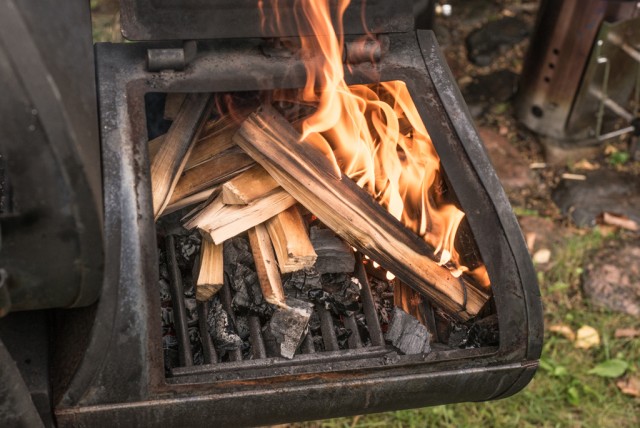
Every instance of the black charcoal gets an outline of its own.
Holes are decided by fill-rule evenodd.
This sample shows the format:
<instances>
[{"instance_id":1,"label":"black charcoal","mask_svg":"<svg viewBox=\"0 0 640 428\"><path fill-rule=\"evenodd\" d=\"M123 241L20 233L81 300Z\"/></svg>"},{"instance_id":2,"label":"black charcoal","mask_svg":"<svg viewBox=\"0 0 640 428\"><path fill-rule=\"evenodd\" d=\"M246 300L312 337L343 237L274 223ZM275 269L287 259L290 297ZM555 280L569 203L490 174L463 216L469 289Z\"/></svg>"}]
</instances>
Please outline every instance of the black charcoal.
<instances>
[{"instance_id":1,"label":"black charcoal","mask_svg":"<svg viewBox=\"0 0 640 428\"><path fill-rule=\"evenodd\" d=\"M331 273L350 273L354 271L355 261L355 257L352 248L335 234L332 230L313 226L310 230L310 239L317 255L315 267L320 274Z\"/></svg>"},{"instance_id":2,"label":"black charcoal","mask_svg":"<svg viewBox=\"0 0 640 428\"><path fill-rule=\"evenodd\" d=\"M306 331L313 307L310 303L300 300L292 298L287 298L286 303L290 308L278 308L274 313L269 323L270 332L273 336L279 345L279 352L281 356L289 359L293 358L298 347Z\"/></svg>"},{"instance_id":3,"label":"black charcoal","mask_svg":"<svg viewBox=\"0 0 640 428\"><path fill-rule=\"evenodd\" d=\"M427 353L431 351L430 342L430 336L425 326L421 324L418 320L401 309L396 307L394 309L392 318L385 336L385 340L389 342L403 353L409 355Z\"/></svg>"},{"instance_id":4,"label":"black charcoal","mask_svg":"<svg viewBox=\"0 0 640 428\"><path fill-rule=\"evenodd\" d=\"M238 349L242 346L242 340L236 332L231 319L227 312L223 308L221 303L216 299L211 301L209 313L207 319L208 331L211 336L217 351L226 351Z\"/></svg>"},{"instance_id":5,"label":"black charcoal","mask_svg":"<svg viewBox=\"0 0 640 428\"><path fill-rule=\"evenodd\" d=\"M195 298L185 298L184 301L185 308L187 317L187 321L188 325L195 325L198 321L197 302Z\"/></svg>"},{"instance_id":6,"label":"black charcoal","mask_svg":"<svg viewBox=\"0 0 640 428\"><path fill-rule=\"evenodd\" d=\"M302 299L304 300L308 299L308 294L310 290L317 290L322 288L320 275L314 267L309 268L284 275L282 279L283 283L283 288L286 296L298 299Z\"/></svg>"}]
</instances>

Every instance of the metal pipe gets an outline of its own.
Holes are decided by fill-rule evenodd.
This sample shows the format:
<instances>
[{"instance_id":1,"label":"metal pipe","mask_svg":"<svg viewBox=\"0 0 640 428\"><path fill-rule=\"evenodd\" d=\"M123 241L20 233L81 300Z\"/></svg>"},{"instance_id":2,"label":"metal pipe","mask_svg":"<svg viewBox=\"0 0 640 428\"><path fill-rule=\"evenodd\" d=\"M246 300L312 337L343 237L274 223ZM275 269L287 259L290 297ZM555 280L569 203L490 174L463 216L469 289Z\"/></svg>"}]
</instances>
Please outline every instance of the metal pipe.
<instances>
[{"instance_id":1,"label":"metal pipe","mask_svg":"<svg viewBox=\"0 0 640 428\"><path fill-rule=\"evenodd\" d=\"M355 318L356 317L352 314L344 319L344 323L345 327L351 331L351 335L349 336L348 341L349 349L357 349L363 346Z\"/></svg>"},{"instance_id":2,"label":"metal pipe","mask_svg":"<svg viewBox=\"0 0 640 428\"><path fill-rule=\"evenodd\" d=\"M252 350L252 355L254 359L261 359L266 358L266 351L261 331L261 326L259 317L255 315L250 315L248 318L249 323L251 348Z\"/></svg>"},{"instance_id":3,"label":"metal pipe","mask_svg":"<svg viewBox=\"0 0 640 428\"><path fill-rule=\"evenodd\" d=\"M335 333L333 321L332 317L329 311L323 307L318 307L317 311L320 318L322 336L326 351L335 351L339 350L339 347Z\"/></svg>"},{"instance_id":4,"label":"metal pipe","mask_svg":"<svg viewBox=\"0 0 640 428\"><path fill-rule=\"evenodd\" d=\"M624 128L601 135L598 137L598 141L603 141L621 136L634 131L636 127L632 126L629 126Z\"/></svg>"},{"instance_id":5,"label":"metal pipe","mask_svg":"<svg viewBox=\"0 0 640 428\"><path fill-rule=\"evenodd\" d=\"M212 340L208 330L208 324L207 320L209 311L209 301L205 301L203 302L198 302L198 311L200 335L203 348L204 357L205 363L209 364L218 363L218 357Z\"/></svg>"},{"instance_id":6,"label":"metal pipe","mask_svg":"<svg viewBox=\"0 0 640 428\"><path fill-rule=\"evenodd\" d=\"M361 294L360 294L363 306L363 310L367 324L372 345L377 346L385 345L383 336L377 315L370 286L362 260L362 256L358 253L356 256L356 262L357 270L356 274L361 286Z\"/></svg>"},{"instance_id":7,"label":"metal pipe","mask_svg":"<svg viewBox=\"0 0 640 428\"><path fill-rule=\"evenodd\" d=\"M181 274L176 262L175 239L173 235L168 235L165 241L167 262L169 266L171 276L170 281L170 290L172 299L174 318L174 323L180 351L179 356L181 366L192 366L193 362L189 337L187 329L187 320L186 309L184 303L184 295Z\"/></svg>"},{"instance_id":8,"label":"metal pipe","mask_svg":"<svg viewBox=\"0 0 640 428\"><path fill-rule=\"evenodd\" d=\"M230 288L226 280L223 286L220 291L220 296L223 307L232 321L235 327L236 323L235 314L234 315L232 304L232 298ZM242 361L242 353L240 349L235 349L230 351L229 352L229 357L231 361Z\"/></svg>"}]
</instances>

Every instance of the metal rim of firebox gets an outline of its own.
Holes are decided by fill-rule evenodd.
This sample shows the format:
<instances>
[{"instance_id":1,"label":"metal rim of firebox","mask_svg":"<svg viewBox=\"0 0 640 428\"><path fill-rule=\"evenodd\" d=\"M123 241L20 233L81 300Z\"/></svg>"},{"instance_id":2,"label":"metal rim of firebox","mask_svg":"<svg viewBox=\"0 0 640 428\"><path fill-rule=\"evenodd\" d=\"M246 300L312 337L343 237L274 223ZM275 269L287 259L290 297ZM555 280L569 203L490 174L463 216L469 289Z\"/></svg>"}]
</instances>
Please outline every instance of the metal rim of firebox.
<instances>
[{"instance_id":1,"label":"metal rim of firebox","mask_svg":"<svg viewBox=\"0 0 640 428\"><path fill-rule=\"evenodd\" d=\"M126 38L133 40L173 40L202 39L298 36L308 30L301 30L293 23L286 22L286 17L291 15L294 2L290 0L280 1L278 5L281 28L276 31L268 25L262 25L262 18L256 0L219 0L204 2L197 0L182 0L178 7L173 0L121 0L122 31ZM359 35L374 33L408 32L413 29L414 21L411 2L407 0L397 0L390 2L382 0L358 0L353 0L343 16L343 33ZM272 12L269 2L263 2L267 23ZM366 29L363 25L363 16L366 23Z\"/></svg>"},{"instance_id":2,"label":"metal rim of firebox","mask_svg":"<svg viewBox=\"0 0 640 428\"><path fill-rule=\"evenodd\" d=\"M160 306L156 288L157 278L155 236L151 207L147 152L141 149L146 142L141 103L145 92L216 92L273 87L302 87L304 72L302 64L263 56L256 40L229 40L223 44L203 43L200 57L184 72L147 73L144 59L147 48L166 44L97 45L97 53L105 192L105 223L110 277L105 284L88 350L61 402L62 407L121 402L123 395L130 400L145 400L162 392L191 393L190 384L170 385L164 377L160 336L155 308ZM535 278L517 270L515 258L519 257L507 243L498 216L511 216L488 197L487 193L502 192L501 187L479 181L476 176L494 174L477 139L466 140L453 129L442 104L449 101L437 93L427 71L433 60L421 55L415 34L391 35L391 48L381 64L383 80L400 79L406 82L423 119L433 138L446 170L460 162L469 187L464 189L454 182L454 190L462 200L463 209L475 214L471 226L475 236L491 234L491 243L480 242L479 246L493 280L500 332L500 347L486 354L464 351L462 357L455 353L453 360L410 362L383 367L384 371L355 369L342 372L342 381L336 378L322 379L326 389L339 388L350 378L375 383L381 374L391 389L400 383L418 385L405 379L430 379L441 388L457 394L455 399L450 394L446 401L480 400L513 394L527 384L535 371L536 353L527 352L528 343L541 340L537 333L541 327L533 316L529 325L523 293L535 285ZM281 386L310 377L280 376L264 384L259 380L246 383L229 382L227 387L234 391L261 388L267 392L276 381ZM485 380L464 393L455 383L442 382L442 376L458 380L471 367L485 369L476 376ZM422 389L403 405L439 403L445 401ZM339 407L350 405L382 410L398 402L397 398L388 397L385 404L367 405L346 400ZM208 386L202 385L197 391L226 391L227 385L208 378ZM476 171L469 159L470 148L481 151L482 168ZM441 90L460 95L452 79ZM432 34L428 31L419 37L437 47ZM352 77L350 83L366 83L366 77ZM471 122L464 111L454 119ZM138 379L123 383L116 379ZM356 69L367 72L366 65Z\"/></svg>"}]
</instances>

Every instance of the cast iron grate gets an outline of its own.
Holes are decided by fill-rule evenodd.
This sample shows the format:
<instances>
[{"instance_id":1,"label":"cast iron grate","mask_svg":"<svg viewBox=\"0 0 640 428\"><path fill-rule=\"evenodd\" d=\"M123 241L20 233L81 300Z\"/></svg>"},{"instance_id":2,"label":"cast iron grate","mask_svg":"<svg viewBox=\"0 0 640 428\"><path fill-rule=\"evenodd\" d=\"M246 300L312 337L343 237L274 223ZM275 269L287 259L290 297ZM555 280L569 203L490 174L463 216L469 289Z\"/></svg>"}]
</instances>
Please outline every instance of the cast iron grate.
<instances>
[{"instance_id":1,"label":"cast iron grate","mask_svg":"<svg viewBox=\"0 0 640 428\"><path fill-rule=\"evenodd\" d=\"M350 274L334 274L341 282L349 281L351 295L348 300L336 301L334 295L329 295L320 288L304 289L305 277L314 276L314 272L303 271L289 275L285 280L285 289L288 296L310 300L316 299L308 329L293 359L289 360L280 357L267 328L274 307L255 295L248 297L255 302L247 302L246 291L230 285L234 282L226 267L224 286L214 298L205 302L196 302L193 280L189 272L199 251L199 237L197 233L160 236L160 290L162 306L163 344L166 376L180 374L181 368L242 362L248 363L263 359L278 360L283 364L293 363L303 355L306 362L314 357L323 358L323 354L333 354L337 359L341 356L352 358L360 351L379 350L384 349L384 339L379 317L391 309L392 304L374 296L362 261L358 256L354 272ZM241 237L224 244L231 245L245 240ZM353 286L358 283L357 294L353 296ZM250 251L244 256L251 257ZM317 285L321 279L315 278Z\"/></svg>"}]
</instances>

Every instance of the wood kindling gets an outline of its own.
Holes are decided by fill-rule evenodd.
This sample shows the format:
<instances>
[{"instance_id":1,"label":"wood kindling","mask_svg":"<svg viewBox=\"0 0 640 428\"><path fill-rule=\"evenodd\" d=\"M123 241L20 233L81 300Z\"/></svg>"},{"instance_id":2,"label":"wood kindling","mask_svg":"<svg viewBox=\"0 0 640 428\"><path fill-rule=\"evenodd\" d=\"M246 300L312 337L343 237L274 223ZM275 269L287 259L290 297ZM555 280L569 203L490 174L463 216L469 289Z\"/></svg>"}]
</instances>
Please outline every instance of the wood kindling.
<instances>
[{"instance_id":1,"label":"wood kindling","mask_svg":"<svg viewBox=\"0 0 640 428\"><path fill-rule=\"evenodd\" d=\"M196 280L196 299L200 301L204 301L208 300L220 290L224 283L223 244L215 244L208 233L201 231L201 249L198 261L194 266L194 270L193 275Z\"/></svg>"},{"instance_id":2,"label":"wood kindling","mask_svg":"<svg viewBox=\"0 0 640 428\"><path fill-rule=\"evenodd\" d=\"M259 165L254 165L243 173L228 181L222 187L222 196L225 204L248 204L278 187L277 182L268 174L266 170Z\"/></svg>"},{"instance_id":3,"label":"wood kindling","mask_svg":"<svg viewBox=\"0 0 640 428\"><path fill-rule=\"evenodd\" d=\"M424 240L403 225L349 178L343 177L336 165L314 147L301 140L300 135L273 107L266 105L248 117L234 137L234 142L239 146L266 170L281 187L341 237L397 276L401 281L427 296L452 316L465 321L479 313L490 296L472 285L472 280L464 275L458 278L454 277L449 270L435 262L433 251Z\"/></svg>"},{"instance_id":4,"label":"wood kindling","mask_svg":"<svg viewBox=\"0 0 640 428\"><path fill-rule=\"evenodd\" d=\"M176 203L182 199L225 182L246 170L256 163L238 147L232 147L203 163L193 168L184 171L178 181L174 189L169 203L172 204Z\"/></svg>"},{"instance_id":5,"label":"wood kindling","mask_svg":"<svg viewBox=\"0 0 640 428\"><path fill-rule=\"evenodd\" d=\"M211 109L210 94L198 93L187 95L176 118L172 124L157 152L151 160L150 174L151 178L153 208L154 212L154 218L157 219L168 204L174 189L183 170L197 136Z\"/></svg>"},{"instance_id":6,"label":"wood kindling","mask_svg":"<svg viewBox=\"0 0 640 428\"><path fill-rule=\"evenodd\" d=\"M208 231L211 235L215 243L220 243L264 222L295 204L295 199L282 189L277 189L248 205L225 205L220 195L212 202L185 224L186 229L191 229L195 227Z\"/></svg>"},{"instance_id":7,"label":"wood kindling","mask_svg":"<svg viewBox=\"0 0 640 428\"><path fill-rule=\"evenodd\" d=\"M190 155L185 168L187 170L196 167L214 157L227 150L235 145L231 139L239 127L239 124L234 121L229 116L225 116L209 122L204 126L208 129L202 131Z\"/></svg>"},{"instance_id":8,"label":"wood kindling","mask_svg":"<svg viewBox=\"0 0 640 428\"><path fill-rule=\"evenodd\" d=\"M220 188L215 186L211 188L209 188L181 199L175 202L168 205L163 212L162 215L166 215L172 213L188 206L203 202L207 200L213 193Z\"/></svg>"},{"instance_id":9,"label":"wood kindling","mask_svg":"<svg viewBox=\"0 0 640 428\"><path fill-rule=\"evenodd\" d=\"M267 302L284 308L288 308L285 302L285 296L277 264L270 237L266 228L263 224L259 224L248 231L249 240L256 268L258 278L264 298Z\"/></svg>"},{"instance_id":10,"label":"wood kindling","mask_svg":"<svg viewBox=\"0 0 640 428\"><path fill-rule=\"evenodd\" d=\"M299 211L297 206L294 205L273 217L266 222L266 227L274 247L278 262L279 268L281 273L288 273L297 271L314 266L317 256L309 237L306 225Z\"/></svg>"},{"instance_id":11,"label":"wood kindling","mask_svg":"<svg viewBox=\"0 0 640 428\"><path fill-rule=\"evenodd\" d=\"M186 93L167 93L165 100L165 106L163 115L163 119L171 121L175 120L185 99L187 95Z\"/></svg>"}]
</instances>

